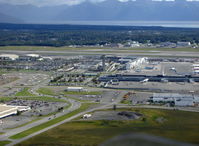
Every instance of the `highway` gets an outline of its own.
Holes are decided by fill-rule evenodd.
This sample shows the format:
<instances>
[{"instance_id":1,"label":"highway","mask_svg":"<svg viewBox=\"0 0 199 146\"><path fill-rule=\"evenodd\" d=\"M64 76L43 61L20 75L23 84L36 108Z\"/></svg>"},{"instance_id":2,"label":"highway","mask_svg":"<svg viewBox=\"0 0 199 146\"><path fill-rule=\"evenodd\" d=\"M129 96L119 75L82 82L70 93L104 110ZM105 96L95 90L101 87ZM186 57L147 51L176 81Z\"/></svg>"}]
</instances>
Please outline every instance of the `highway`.
<instances>
[{"instance_id":1,"label":"highway","mask_svg":"<svg viewBox=\"0 0 199 146\"><path fill-rule=\"evenodd\" d=\"M0 135L0 140L10 140L9 137L16 134L31 128L37 126L41 124L49 121L49 119L51 119L55 118L54 115L49 115L51 116L48 116L36 121L21 127L12 129L7 129L3 132L5 132L5 134ZM67 114L77 109L81 106L81 103L76 101L75 100L62 97L62 99L66 100L67 102L71 103L71 106L67 109L62 112L60 112L56 113L56 118ZM42 97L47 95L43 95L37 93L36 91L41 87L45 86L48 82L48 79L44 79L40 81L42 82L38 84L37 84L31 88L30 89L30 90L33 94L38 95ZM17 84L15 83L20 83L25 81L25 84L29 78L30 79L31 76L25 76L25 77L18 80L9 84L12 88ZM50 97L59 98L55 96L50 96L48 95Z\"/></svg>"},{"instance_id":2,"label":"highway","mask_svg":"<svg viewBox=\"0 0 199 146\"><path fill-rule=\"evenodd\" d=\"M55 127L70 121L80 116L90 112L97 111L95 110L109 109L113 108L113 105L117 105L117 108L149 108L160 109L175 110L179 110L195 112L199 112L199 110L198 109L178 108L171 107L155 106L146 105L138 106L132 106L119 104L119 103L121 100L121 99L126 92L122 91L118 91L114 96L113 101L110 101L110 97L108 100L106 99L103 100L103 105L97 106L93 108L87 110L77 114L69 118L55 124L39 131L29 135L23 138L19 139L9 139L9 137L21 132L49 121L49 117L51 119L55 118L54 115L49 116L41 119L29 124L23 126L18 128L12 129L7 130L5 134L0 135L0 139L3 140L9 140L12 142L7 146L11 146L22 142L32 137L42 133ZM56 118L67 114L77 109L81 106L81 103L76 101L72 99L69 99L62 97L61 98L66 100L71 103L71 106L66 110L63 111L65 112L60 112L56 114ZM40 83L35 84L30 90L32 93L38 95L38 94L36 91L40 88L44 86L48 83L48 78L45 78L47 79L43 79ZM59 98L58 96L57 96L52 96L50 97ZM111 96L112 95L108 93L107 96ZM43 95L39 94L39 96L45 96L47 95ZM26 80L28 79L26 78L25 78Z\"/></svg>"},{"instance_id":3,"label":"highway","mask_svg":"<svg viewBox=\"0 0 199 146\"><path fill-rule=\"evenodd\" d=\"M15 145L28 139L32 137L42 133L53 128L65 123L70 121L78 117L87 113L92 112L97 110L101 110L104 109L109 108L115 104L116 104L121 100L118 98L113 102L111 102L105 105L99 106L101 107L96 107L85 111L77 114L71 117L60 122L46 128L32 134L31 134L28 136L21 139L11 140L13 142L7 145L8 146L10 146ZM121 92L119 92L121 93L117 95L118 97L123 96L121 95L125 93Z\"/></svg>"},{"instance_id":4,"label":"highway","mask_svg":"<svg viewBox=\"0 0 199 146\"><path fill-rule=\"evenodd\" d=\"M108 109L112 109L114 104L118 107L116 108L143 108L158 109L175 110L189 111L192 112L199 112L199 110L190 109L182 108L169 107L155 106L146 106L148 105L140 106L132 106L126 105L118 104L117 105L118 101L117 99L116 101L102 106L87 110L83 112L77 114L67 119L49 127L41 130L28 136L21 139L15 140L10 144L6 145L9 146L15 145L24 141L30 138L42 133L55 127L70 121L87 113L92 112L98 110Z\"/></svg>"},{"instance_id":5,"label":"highway","mask_svg":"<svg viewBox=\"0 0 199 146\"><path fill-rule=\"evenodd\" d=\"M7 130L5 134L0 135L0 139L2 140L6 140L10 138L9 137L16 134L31 128L37 126L41 124L49 121L49 117L50 119L54 119L54 115L52 115L47 117L46 117L29 124L21 127ZM81 104L80 103L75 101L71 99L68 99L68 100L71 104L71 105L68 109L63 111L64 112L60 112L56 114L56 118L64 115L70 113L70 112L75 110L79 108Z\"/></svg>"}]
</instances>

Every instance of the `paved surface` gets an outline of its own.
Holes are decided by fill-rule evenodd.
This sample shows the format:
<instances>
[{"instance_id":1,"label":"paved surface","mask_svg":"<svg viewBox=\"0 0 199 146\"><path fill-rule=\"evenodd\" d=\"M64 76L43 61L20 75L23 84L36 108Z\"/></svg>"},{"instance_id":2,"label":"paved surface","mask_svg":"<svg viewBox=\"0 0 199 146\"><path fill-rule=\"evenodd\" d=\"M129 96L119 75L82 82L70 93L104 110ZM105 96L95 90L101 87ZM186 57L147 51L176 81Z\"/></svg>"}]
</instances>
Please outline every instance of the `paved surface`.
<instances>
[{"instance_id":1,"label":"paved surface","mask_svg":"<svg viewBox=\"0 0 199 146\"><path fill-rule=\"evenodd\" d=\"M103 105L102 106L93 108L77 114L65 120L55 124L51 126L41 130L28 136L21 139L14 140L10 140L13 142L8 146L13 145L14 145L21 142L26 140L32 137L48 130L55 127L67 122L68 122L84 114L98 110L107 109L113 108L113 105L116 104L117 104L118 109L120 107L129 108L133 108L131 107L133 106L125 105L119 104L117 103L121 100L120 98L116 98L116 100L107 104ZM9 137L13 135L28 129L35 126L40 125L40 124L48 121L48 118L46 118L41 120L17 129L13 129L13 130L7 133L5 134L7 135L2 135L1 134L0 139L5 140ZM171 107L153 106L135 106L132 107L138 108L151 108L160 109L177 110L182 110L195 112L199 112L199 110L183 108L178 108L178 109ZM70 101L72 104L72 105L68 111L64 113L60 113L59 117L60 116L67 113L68 112L73 110L79 108L80 104L80 103L70 100ZM124 92L120 92L115 96L121 97L126 93Z\"/></svg>"},{"instance_id":2,"label":"paved surface","mask_svg":"<svg viewBox=\"0 0 199 146\"><path fill-rule=\"evenodd\" d=\"M41 119L41 120L36 121L30 124L26 125L25 126L13 129L7 131L6 134L0 135L0 139L3 140L9 139L9 137L16 134L31 128L37 126L41 124L49 121L49 118L53 119L54 117L54 115L53 115L46 117ZM63 111L65 112L61 112L56 114L56 118L64 115L74 110L79 108L81 104L78 102L73 101L75 100L69 99L69 103L70 102L72 103L71 107L70 107L66 110Z\"/></svg>"},{"instance_id":3,"label":"paved surface","mask_svg":"<svg viewBox=\"0 0 199 146\"><path fill-rule=\"evenodd\" d=\"M23 83L28 83L28 81L29 81L35 85L31 88L30 87L30 92L31 92L36 95L42 96L46 96L47 95L42 95L37 93L36 91L41 87L45 86L48 82L49 79L47 78L40 79L40 82L37 82L35 79L34 81L30 79L34 79L35 74L27 74L19 73L19 77L20 79L11 83L7 84L3 86L1 86L0 90L2 90L5 88L3 87L9 86L11 90L12 89L17 85ZM21 127L12 129L8 129L4 131L6 133L1 135L0 136L0 140L10 140L9 137L16 134L31 128L39 125L48 121L51 119L55 118L54 115L52 115L41 119L34 122ZM67 109L62 112L56 113L56 118L64 115L79 108L81 105L82 104L74 100L70 99L68 99L63 97L61 98L71 103L71 106ZM52 97L57 98L59 97L53 96L49 96Z\"/></svg>"},{"instance_id":4,"label":"paved surface","mask_svg":"<svg viewBox=\"0 0 199 146\"><path fill-rule=\"evenodd\" d=\"M88 110L85 111L77 114L67 119L56 124L37 132L30 135L21 139L15 140L10 144L6 145L9 146L11 146L17 144L26 140L32 137L42 133L48 130L65 123L70 121L84 114L98 110L106 109L110 109L113 108L113 105L118 103L117 102L116 100L115 102L111 103L98 107ZM135 106L121 105L117 105L118 108L146 108L163 109L173 110L177 108L168 107L156 106ZM188 110L182 108L178 108L178 110L190 111L195 112L199 112L197 109L197 111L192 109Z\"/></svg>"},{"instance_id":5,"label":"paved surface","mask_svg":"<svg viewBox=\"0 0 199 146\"><path fill-rule=\"evenodd\" d=\"M177 51L154 51L149 49L148 51L146 50L129 50L107 49L91 49L87 50L83 50L79 51L75 50L57 51L37 51L37 54L52 54L56 55L62 54L63 56L66 55L73 55L71 54L78 55L93 55L97 54L114 55L130 55L145 56L166 56L177 57L181 56L188 57L199 57L199 52L195 52ZM0 53L24 54L35 53L35 51L19 51L11 50L13 51L7 50L0 50Z\"/></svg>"},{"instance_id":6,"label":"paved surface","mask_svg":"<svg viewBox=\"0 0 199 146\"><path fill-rule=\"evenodd\" d=\"M77 114L67 119L65 119L65 120L55 124L51 126L41 130L30 135L21 139L13 140L12 139L12 143L7 145L7 146L11 146L17 144L30 138L46 131L60 125L70 121L84 114L95 111L95 110L99 110L106 109L106 108L114 105L115 104L117 104L119 99L118 100L114 100L116 101L99 107L93 108ZM123 92L120 92L120 94L123 94ZM119 94L118 95L119 97Z\"/></svg>"},{"instance_id":7,"label":"paved surface","mask_svg":"<svg viewBox=\"0 0 199 146\"><path fill-rule=\"evenodd\" d=\"M127 91L118 91L113 94L111 92L107 92L106 96L109 98L102 98L101 104L102 102L103 104L104 105L93 107L93 108L77 114L71 117L53 125L34 133L28 136L21 139L14 140L8 138L11 136L24 131L31 128L39 125L48 121L50 117L51 119L55 118L54 115L47 117L29 124L22 127L17 128L8 130L5 134L1 135L0 136L0 140L8 140L12 141L12 143L8 145L14 145L28 139L32 137L62 124L70 121L84 114L98 110L107 109L113 108L113 106L115 103L119 109L119 107L130 108L134 107L137 108L152 108L159 109L178 110L182 110L186 111L199 112L199 110L195 108L175 108L171 107L155 106L146 106L148 105L142 106L133 106L118 104L123 96ZM70 102L72 106L62 112L56 114L56 117L59 117L64 115L79 108L81 105L81 103L71 99L63 98L62 96L62 99L64 99ZM39 95L36 91L40 88L44 86L48 83L48 78L44 79L43 78L40 82L30 81L35 83L33 87L29 90L34 94ZM23 74L22 73L19 80L10 84L8 84L12 87L13 87L20 83L25 82L25 83L32 78L32 75L30 74L27 76L23 76ZM58 98L59 97L53 96L50 97ZM42 96L41 93L40 96ZM42 95L45 96L47 95Z\"/></svg>"}]
</instances>

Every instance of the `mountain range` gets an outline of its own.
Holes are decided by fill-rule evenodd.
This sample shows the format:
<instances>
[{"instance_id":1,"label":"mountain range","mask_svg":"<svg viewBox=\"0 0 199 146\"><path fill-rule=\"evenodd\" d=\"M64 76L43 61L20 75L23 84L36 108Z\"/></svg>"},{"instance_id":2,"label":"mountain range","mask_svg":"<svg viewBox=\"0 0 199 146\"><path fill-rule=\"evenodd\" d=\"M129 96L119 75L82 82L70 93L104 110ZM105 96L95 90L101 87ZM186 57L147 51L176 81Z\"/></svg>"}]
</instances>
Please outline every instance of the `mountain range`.
<instances>
[{"instance_id":1,"label":"mountain range","mask_svg":"<svg viewBox=\"0 0 199 146\"><path fill-rule=\"evenodd\" d=\"M106 0L106 1L95 3L87 1L76 5L66 5L48 6L44 6L40 7L32 5L16 5L10 4L0 3L0 22L11 23L38 23L40 22L45 23L52 22L56 23L68 21L199 21L199 2L195 1L189 2L185 0L165 1L158 1L140 0L134 1L120 2L116 0Z\"/></svg>"}]
</instances>

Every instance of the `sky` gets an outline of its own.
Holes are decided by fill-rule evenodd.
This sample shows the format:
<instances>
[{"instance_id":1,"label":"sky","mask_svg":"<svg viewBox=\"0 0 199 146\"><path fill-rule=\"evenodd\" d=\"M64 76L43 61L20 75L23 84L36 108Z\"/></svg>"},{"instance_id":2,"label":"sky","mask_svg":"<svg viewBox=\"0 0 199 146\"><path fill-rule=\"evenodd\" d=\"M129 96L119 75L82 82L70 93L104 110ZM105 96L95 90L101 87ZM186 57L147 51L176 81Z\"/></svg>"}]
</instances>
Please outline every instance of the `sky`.
<instances>
[{"instance_id":1,"label":"sky","mask_svg":"<svg viewBox=\"0 0 199 146\"><path fill-rule=\"evenodd\" d=\"M107 0L0 0L0 3L5 3L17 5L20 4L20 5L27 4L38 6L40 6L61 5L65 4L66 5L76 5L86 1L89 1L95 3L106 1ZM176 0L147 0L150 1L158 1L156 2L166 1L171 2ZM139 0L116 0L121 2L136 1L141 1ZM198 1L199 3L199 0L185 0L188 2Z\"/></svg>"}]
</instances>

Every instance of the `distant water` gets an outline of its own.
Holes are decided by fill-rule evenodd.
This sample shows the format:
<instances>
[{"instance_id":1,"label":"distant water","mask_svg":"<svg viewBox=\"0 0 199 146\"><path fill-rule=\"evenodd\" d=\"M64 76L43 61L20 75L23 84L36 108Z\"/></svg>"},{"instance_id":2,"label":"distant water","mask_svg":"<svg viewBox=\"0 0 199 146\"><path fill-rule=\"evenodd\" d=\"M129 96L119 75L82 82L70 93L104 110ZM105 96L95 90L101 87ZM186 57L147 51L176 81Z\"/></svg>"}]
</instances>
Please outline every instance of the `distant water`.
<instances>
[{"instance_id":1,"label":"distant water","mask_svg":"<svg viewBox=\"0 0 199 146\"><path fill-rule=\"evenodd\" d=\"M126 26L154 26L171 27L188 28L199 28L199 21L65 21L55 22L51 21L53 22L28 22L35 24L35 23L40 24L69 24L86 25L109 25Z\"/></svg>"}]
</instances>

